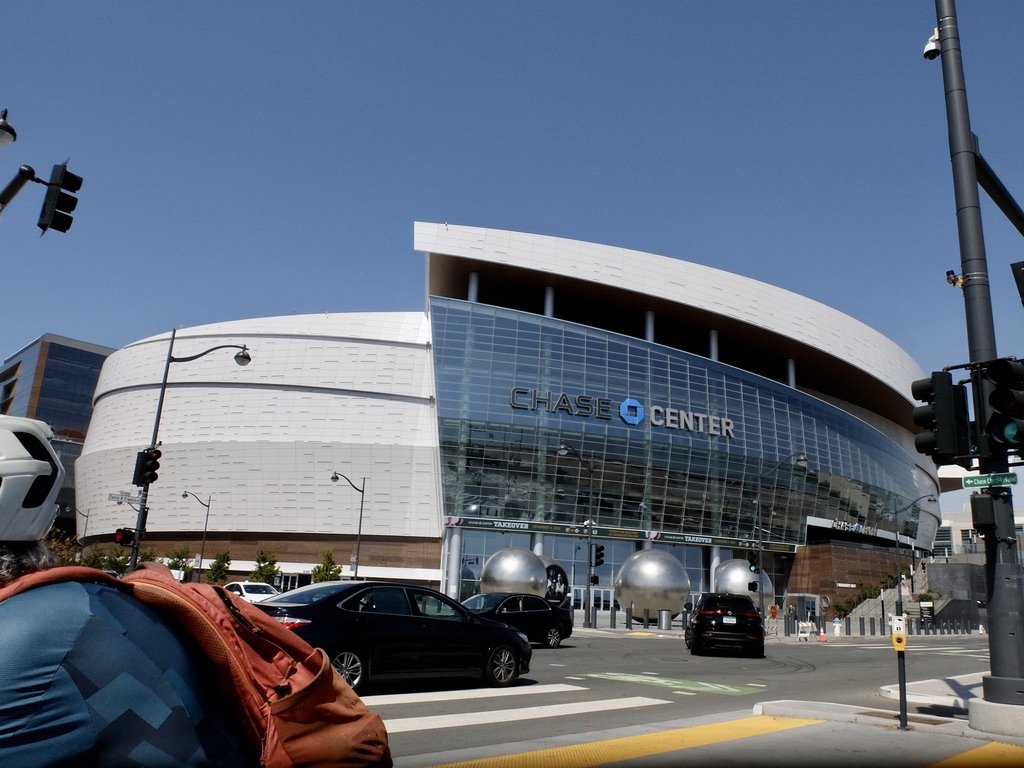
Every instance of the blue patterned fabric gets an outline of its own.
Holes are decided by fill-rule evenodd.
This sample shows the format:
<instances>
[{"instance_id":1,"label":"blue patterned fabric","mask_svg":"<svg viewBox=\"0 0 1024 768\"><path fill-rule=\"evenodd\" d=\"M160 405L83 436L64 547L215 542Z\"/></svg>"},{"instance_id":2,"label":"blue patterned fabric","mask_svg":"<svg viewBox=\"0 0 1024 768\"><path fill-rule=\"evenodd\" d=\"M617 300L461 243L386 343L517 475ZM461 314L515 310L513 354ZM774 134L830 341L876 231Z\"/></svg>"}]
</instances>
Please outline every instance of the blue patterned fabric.
<instances>
[{"instance_id":1,"label":"blue patterned fabric","mask_svg":"<svg viewBox=\"0 0 1024 768\"><path fill-rule=\"evenodd\" d=\"M68 582L37 587L0 603L0 766L64 766L112 768L180 766L252 766L254 762L240 727L203 670L204 663L149 607L108 585Z\"/></svg>"}]
</instances>

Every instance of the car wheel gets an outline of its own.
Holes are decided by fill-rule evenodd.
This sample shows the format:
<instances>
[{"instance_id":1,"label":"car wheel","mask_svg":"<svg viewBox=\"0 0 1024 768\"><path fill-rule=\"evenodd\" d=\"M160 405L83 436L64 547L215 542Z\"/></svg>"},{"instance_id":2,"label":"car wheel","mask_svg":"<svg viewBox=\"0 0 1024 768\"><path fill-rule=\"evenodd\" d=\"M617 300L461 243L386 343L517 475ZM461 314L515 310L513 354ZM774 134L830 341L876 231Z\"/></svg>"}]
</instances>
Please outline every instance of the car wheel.
<instances>
[{"instance_id":1,"label":"car wheel","mask_svg":"<svg viewBox=\"0 0 1024 768\"><path fill-rule=\"evenodd\" d=\"M484 678L492 687L507 687L516 677L518 672L518 660L512 648L506 645L499 645L490 652L484 670Z\"/></svg>"},{"instance_id":2,"label":"car wheel","mask_svg":"<svg viewBox=\"0 0 1024 768\"><path fill-rule=\"evenodd\" d=\"M692 649L692 632L688 629L684 631L684 643L688 649Z\"/></svg>"},{"instance_id":3,"label":"car wheel","mask_svg":"<svg viewBox=\"0 0 1024 768\"><path fill-rule=\"evenodd\" d=\"M332 665L350 685L352 689L358 692L365 682L367 675L366 666L362 656L358 652L350 650L344 650L332 657Z\"/></svg>"},{"instance_id":4,"label":"car wheel","mask_svg":"<svg viewBox=\"0 0 1024 768\"><path fill-rule=\"evenodd\" d=\"M560 629L556 626L550 626L545 635L545 645L550 648L555 648L559 646L562 640L562 635Z\"/></svg>"},{"instance_id":5,"label":"car wheel","mask_svg":"<svg viewBox=\"0 0 1024 768\"><path fill-rule=\"evenodd\" d=\"M694 637L689 644L691 655L700 655L701 651L701 647L698 643Z\"/></svg>"},{"instance_id":6,"label":"car wheel","mask_svg":"<svg viewBox=\"0 0 1024 768\"><path fill-rule=\"evenodd\" d=\"M764 658L764 643L758 643L751 646L748 651L749 656L753 658Z\"/></svg>"}]
</instances>

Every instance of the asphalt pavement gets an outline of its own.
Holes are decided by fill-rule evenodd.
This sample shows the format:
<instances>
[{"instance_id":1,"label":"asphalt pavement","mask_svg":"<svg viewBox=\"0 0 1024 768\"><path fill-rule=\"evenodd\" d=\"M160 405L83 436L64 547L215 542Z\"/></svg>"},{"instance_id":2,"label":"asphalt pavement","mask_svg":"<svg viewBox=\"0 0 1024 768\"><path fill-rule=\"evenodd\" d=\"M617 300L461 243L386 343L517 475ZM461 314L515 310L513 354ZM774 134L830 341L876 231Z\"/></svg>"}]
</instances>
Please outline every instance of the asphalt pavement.
<instances>
[{"instance_id":1,"label":"asphalt pavement","mask_svg":"<svg viewBox=\"0 0 1024 768\"><path fill-rule=\"evenodd\" d=\"M704 752L713 765L813 766L1016 766L1024 766L1024 712L1021 707L984 702L982 677L990 673L986 670L960 676L907 681L904 687L906 728L898 711L816 701L782 700L757 703L748 714L753 718L767 719L779 726L778 736L772 737L772 727L762 724L765 731L754 738L736 737L629 761L629 766L644 766L698 764ZM631 627L624 626L584 629L580 621L573 633L636 633L677 636L683 633L677 622L668 630L634 621ZM861 642L862 637L815 636L811 639L771 635L766 639L769 654L772 645L806 642ZM707 723L700 719L672 724L660 723L659 728L704 728ZM899 701L901 696L899 685L882 686L881 696ZM731 734L743 734L732 719ZM786 723L801 723L796 731L784 727ZM888 638L876 637L882 643Z\"/></svg>"}]
</instances>

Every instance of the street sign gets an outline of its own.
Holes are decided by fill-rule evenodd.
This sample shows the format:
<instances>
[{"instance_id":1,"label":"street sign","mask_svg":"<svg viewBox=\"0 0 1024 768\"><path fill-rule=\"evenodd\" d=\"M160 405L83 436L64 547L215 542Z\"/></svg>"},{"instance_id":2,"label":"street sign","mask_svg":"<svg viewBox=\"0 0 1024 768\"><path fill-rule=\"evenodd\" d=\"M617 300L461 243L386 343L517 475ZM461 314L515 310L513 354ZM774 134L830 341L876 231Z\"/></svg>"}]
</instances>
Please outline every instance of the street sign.
<instances>
[{"instance_id":1,"label":"street sign","mask_svg":"<svg viewBox=\"0 0 1024 768\"><path fill-rule=\"evenodd\" d=\"M121 492L108 494L108 500L119 503L128 502L133 502L138 500L138 495L133 493L123 491Z\"/></svg>"},{"instance_id":2,"label":"street sign","mask_svg":"<svg viewBox=\"0 0 1024 768\"><path fill-rule=\"evenodd\" d=\"M1017 474L1012 473L998 473L986 475L970 476L966 476L962 478L962 483L964 488L971 488L1014 485L1017 483Z\"/></svg>"}]
</instances>

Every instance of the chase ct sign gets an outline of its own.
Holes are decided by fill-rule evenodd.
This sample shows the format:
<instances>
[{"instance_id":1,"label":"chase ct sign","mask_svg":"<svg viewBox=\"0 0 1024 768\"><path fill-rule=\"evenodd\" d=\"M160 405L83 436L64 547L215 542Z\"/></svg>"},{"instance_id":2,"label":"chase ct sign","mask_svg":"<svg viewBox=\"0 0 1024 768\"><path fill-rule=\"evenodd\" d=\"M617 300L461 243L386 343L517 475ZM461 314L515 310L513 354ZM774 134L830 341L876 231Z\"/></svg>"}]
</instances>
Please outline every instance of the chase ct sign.
<instances>
[{"instance_id":1,"label":"chase ct sign","mask_svg":"<svg viewBox=\"0 0 1024 768\"><path fill-rule=\"evenodd\" d=\"M552 393L524 387L513 387L510 392L510 406L515 409L546 412L586 418L611 419L616 415L625 423L634 426L647 422L653 427L682 430L729 438L734 437L734 422L727 417L657 405L646 407L637 399L628 397L617 404L611 399L584 394Z\"/></svg>"}]
</instances>

